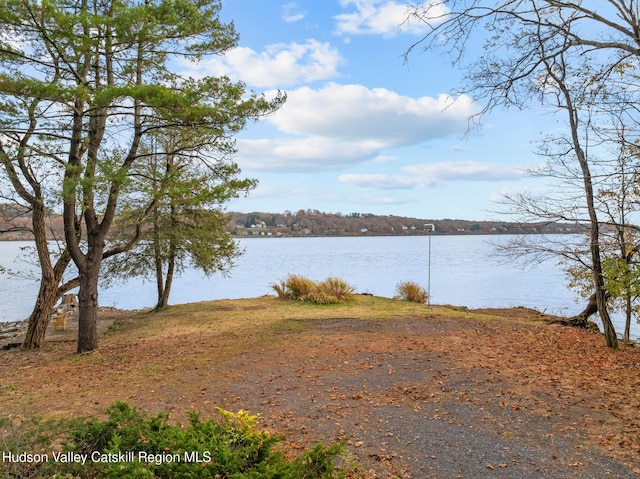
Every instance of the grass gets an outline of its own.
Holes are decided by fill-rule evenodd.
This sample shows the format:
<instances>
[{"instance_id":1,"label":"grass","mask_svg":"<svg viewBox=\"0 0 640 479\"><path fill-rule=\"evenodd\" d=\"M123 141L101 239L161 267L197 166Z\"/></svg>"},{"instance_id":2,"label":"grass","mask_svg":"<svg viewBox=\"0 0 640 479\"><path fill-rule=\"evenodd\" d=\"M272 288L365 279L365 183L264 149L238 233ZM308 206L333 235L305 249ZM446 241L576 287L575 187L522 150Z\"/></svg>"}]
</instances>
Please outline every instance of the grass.
<instances>
[{"instance_id":1,"label":"grass","mask_svg":"<svg viewBox=\"0 0 640 479\"><path fill-rule=\"evenodd\" d=\"M183 336L195 333L202 334L202 327L210 327L218 333L231 332L231 333L294 319L322 319L343 317L365 319L382 319L401 316L448 317L491 320L499 318L494 315L474 312L448 306L432 305L428 307L424 304L381 297L355 294L341 303L329 305L298 301L282 301L275 296L266 296L254 298L200 302L171 306L158 313L149 312L133 313L128 318L116 323L117 330L108 337L113 339L152 338L156 336Z\"/></svg>"},{"instance_id":2,"label":"grass","mask_svg":"<svg viewBox=\"0 0 640 479\"><path fill-rule=\"evenodd\" d=\"M11 418L28 418L36 413L51 418L89 417L102 414L108 405L121 401L131 404L148 414L169 413L172 422L186 424L188 411L197 410L210 416L218 405L234 411L259 405L274 400L271 421L290 431L300 430L294 419L304 419L306 412L294 418L276 406L289 389L296 396L296 380L308 385L322 381L325 365L316 366L313 358L328 355L331 364L342 365L360 351L367 351L368 357L404 349L427 355L445 350L459 361L467 360L471 354L487 368L493 367L495 354L505 354L504 361L494 361L501 373L513 372L513 390L520 388L521 369L536 368L536 359L547 357L540 352L559 355L555 364L564 364L568 358L580 358L571 348L575 341L562 342L567 334L592 342L597 340L569 330L560 332L553 328L512 328L509 323L528 322L541 316L529 310L515 308L507 311L469 311L463 308L421 304L365 295L353 295L349 300L332 305L295 301L283 301L274 296L246 299L213 301L172 306L160 312L121 312L112 332L101 339L99 349L89 354L76 355L74 342L48 343L38 352L0 352L0 410ZM260 385L271 380L282 383L276 394L261 396ZM620 361L636 363L635 357L612 356L607 364L615 370ZM504 367L521 356L530 339L529 353L517 367ZM405 320L424 330L417 338L415 330L402 327ZM580 364L576 374L582 382L584 365ZM375 332L398 326L391 334ZM328 387L319 384L317 394L323 394ZM448 329L453 322L456 326L449 336ZM555 388L552 377L546 383ZM349 326L342 330L341 319ZM441 321L444 328L433 327ZM496 346L506 332L510 333ZM388 327L383 322L393 320ZM546 375L546 365L540 370Z\"/></svg>"},{"instance_id":3,"label":"grass","mask_svg":"<svg viewBox=\"0 0 640 479\"><path fill-rule=\"evenodd\" d=\"M28 417L37 414L56 419L100 415L109 404L122 400L140 406L151 413L163 411L169 405L178 409L171 415L178 421L186 421L185 414L194 404L184 402L184 398L198 398L201 394L202 383L201 374L225 375L243 373L227 369L229 361L242 358L245 352L274 346L279 349L292 346L286 332L305 332L316 320L346 318L367 320L403 316L427 316L429 310L423 305L403 303L384 298L354 295L348 301L333 305L281 300L273 296L248 299L212 301L172 306L160 312L138 312L126 313L116 321L114 330L100 340L99 349L89 354L77 355L72 342L46 343L44 348L36 353L5 352L0 363L0 410L11 417ZM210 405L204 401L197 403L206 410Z\"/></svg>"},{"instance_id":4,"label":"grass","mask_svg":"<svg viewBox=\"0 0 640 479\"><path fill-rule=\"evenodd\" d=\"M270 285L280 299L293 300L318 304L338 304L350 300L353 296L355 288L340 278L330 277L320 283L299 275L290 275L285 279L277 283Z\"/></svg>"},{"instance_id":5,"label":"grass","mask_svg":"<svg viewBox=\"0 0 640 479\"><path fill-rule=\"evenodd\" d=\"M427 302L429 296L427 291L416 283L412 282L400 282L396 287L396 294L395 299L423 304Z\"/></svg>"},{"instance_id":6,"label":"grass","mask_svg":"<svg viewBox=\"0 0 640 479\"><path fill-rule=\"evenodd\" d=\"M441 306L433 306L365 295L353 295L351 299L342 303L329 305L295 301L283 301L273 296L245 299L211 301L172 306L160 312L128 312L116 321L116 328L108 335L100 339L99 349L89 354L77 356L74 343L46 343L44 349L35 353L0 353L0 410L15 414L41 413L53 417L94 414L106 405L105 401L130 401L136 397L152 395L159 379L179 391L184 389L185 371L216 371L225 372L224 365L241 357L247 351L258 351L264 347L276 346L284 349L292 346L286 332L302 332L313 327L314 321L348 319L385 321L390 318L418 317L433 321L444 317L493 320L495 316L464 311ZM150 411L157 410L152 401Z\"/></svg>"}]
</instances>

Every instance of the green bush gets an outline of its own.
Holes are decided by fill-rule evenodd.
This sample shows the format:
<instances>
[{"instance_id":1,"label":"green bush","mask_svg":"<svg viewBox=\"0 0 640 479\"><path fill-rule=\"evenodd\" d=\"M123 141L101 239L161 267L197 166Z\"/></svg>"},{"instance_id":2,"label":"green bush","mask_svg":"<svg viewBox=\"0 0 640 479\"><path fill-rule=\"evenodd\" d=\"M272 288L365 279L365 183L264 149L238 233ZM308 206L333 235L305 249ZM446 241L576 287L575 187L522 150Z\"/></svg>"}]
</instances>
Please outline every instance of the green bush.
<instances>
[{"instance_id":1,"label":"green bush","mask_svg":"<svg viewBox=\"0 0 640 479\"><path fill-rule=\"evenodd\" d=\"M428 292L423 288L416 283L412 282L399 282L396 287L396 294L393 298L399 300L412 302L419 303L426 303L428 299Z\"/></svg>"},{"instance_id":2,"label":"green bush","mask_svg":"<svg viewBox=\"0 0 640 479\"><path fill-rule=\"evenodd\" d=\"M331 277L321 282L314 281L299 275L289 275L286 279L271 285L280 299L296 300L321 304L336 304L350 299L354 292L354 288L343 280Z\"/></svg>"},{"instance_id":3,"label":"green bush","mask_svg":"<svg viewBox=\"0 0 640 479\"><path fill-rule=\"evenodd\" d=\"M50 454L52 444L59 441L61 432L60 423L52 420L44 420L38 416L26 418L14 418L0 417L0 449L5 453L13 454L15 458L24 453L31 454L31 458L25 459L19 458L14 461L0 461L0 477L13 478L34 478L50 476L54 471L47 467L48 463L39 461L38 457ZM51 470L51 474L46 473Z\"/></svg>"},{"instance_id":4,"label":"green bush","mask_svg":"<svg viewBox=\"0 0 640 479\"><path fill-rule=\"evenodd\" d=\"M138 479L173 478L294 479L331 479L344 477L345 473L334 468L334 459L343 449L342 442L326 447L320 443L299 458L286 460L281 453L273 450L279 438L257 428L258 418L243 411L233 413L219 409L222 418L217 421L210 419L202 420L196 412L189 413L189 426L171 425L166 414L150 416L125 403L118 403L107 409L108 419L83 418L58 422L53 430L63 433L54 441L51 435L43 436L36 433L40 428L31 428L28 434L17 434L10 421L0 422L2 436L5 440L5 451L48 451L49 460L40 463L2 464L4 477L47 478L64 479L74 477L116 479L124 477ZM68 462L56 461L52 451L76 454L78 458L87 457L85 464L79 460Z\"/></svg>"}]
</instances>

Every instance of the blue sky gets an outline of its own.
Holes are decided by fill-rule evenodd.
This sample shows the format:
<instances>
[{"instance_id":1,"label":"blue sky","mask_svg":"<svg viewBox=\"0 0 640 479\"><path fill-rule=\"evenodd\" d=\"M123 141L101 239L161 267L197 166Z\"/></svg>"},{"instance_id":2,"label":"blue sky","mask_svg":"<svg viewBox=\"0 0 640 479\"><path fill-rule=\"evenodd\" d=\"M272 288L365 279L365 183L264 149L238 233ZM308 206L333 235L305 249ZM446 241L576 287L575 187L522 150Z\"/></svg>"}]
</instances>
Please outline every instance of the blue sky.
<instances>
[{"instance_id":1,"label":"blue sky","mask_svg":"<svg viewBox=\"0 0 640 479\"><path fill-rule=\"evenodd\" d=\"M461 72L441 53L426 53L416 50L406 63L402 54L424 33L424 26L416 24L400 26L405 14L404 1L382 0L223 0L222 19L233 21L240 36L239 46L223 57L207 60L192 68L214 75L224 74L246 83L249 89L268 94L279 89L287 92L288 99L284 107L271 117L252 124L238 136L236 158L245 176L259 179L259 186L248 197L231 201L227 210L280 212L304 209L346 213L356 212L429 218L494 219L495 201L502 193L523 190L539 191L545 186L526 175L526 171L543 163L533 152L548 119L520 111L495 111L483 118L481 127L469 130L468 118L482 107L467 96L453 97L451 92L461 85Z\"/></svg>"}]
</instances>

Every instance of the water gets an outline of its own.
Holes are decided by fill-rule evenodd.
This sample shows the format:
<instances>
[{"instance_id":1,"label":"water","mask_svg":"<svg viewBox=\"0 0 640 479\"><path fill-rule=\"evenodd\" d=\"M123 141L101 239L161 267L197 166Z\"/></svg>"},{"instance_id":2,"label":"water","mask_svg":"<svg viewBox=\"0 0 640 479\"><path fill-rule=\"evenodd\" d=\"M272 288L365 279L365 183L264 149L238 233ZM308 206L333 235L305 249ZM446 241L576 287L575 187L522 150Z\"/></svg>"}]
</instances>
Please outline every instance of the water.
<instances>
[{"instance_id":1,"label":"water","mask_svg":"<svg viewBox=\"0 0 640 479\"><path fill-rule=\"evenodd\" d=\"M582 299L577 304L575 293L567 289L565 276L554 261L543 262L524 270L517 264L505 263L493 255L494 247L487 242L506 241L507 236L432 236L431 241L431 260L429 269L429 236L410 237L259 238L249 238L238 240L245 252L228 278L218 275L208 278L193 270L188 271L175 280L170 300L172 304L228 298L248 298L274 293L269 286L293 272L319 281L331 276L339 277L356 287L357 291L391 298L399 281L414 281L431 290L431 304L463 305L472 308L525 306L549 313L570 316L581 311L585 303ZM39 284L33 280L0 275L0 321L23 319L29 316ZM154 306L156 298L155 284L137 278L123 281L100 292L100 304L126 309L138 309ZM34 266L15 260L20 248L31 244L27 242L0 242L0 265L25 272L37 272ZM623 332L622 319L615 316L616 330ZM638 324L633 324L632 335L638 337Z\"/></svg>"}]
</instances>

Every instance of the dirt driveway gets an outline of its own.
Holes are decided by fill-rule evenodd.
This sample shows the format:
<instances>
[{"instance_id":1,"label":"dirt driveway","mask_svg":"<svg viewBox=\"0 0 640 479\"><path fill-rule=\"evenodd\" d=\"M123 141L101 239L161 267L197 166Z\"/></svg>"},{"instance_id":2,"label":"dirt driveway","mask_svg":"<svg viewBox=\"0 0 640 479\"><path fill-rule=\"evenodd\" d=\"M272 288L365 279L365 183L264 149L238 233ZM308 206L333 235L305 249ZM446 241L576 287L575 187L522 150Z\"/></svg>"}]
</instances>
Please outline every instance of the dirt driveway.
<instances>
[{"instance_id":1,"label":"dirt driveway","mask_svg":"<svg viewBox=\"0 0 640 479\"><path fill-rule=\"evenodd\" d=\"M517 337L531 341L533 332L528 325L510 325L505 345L504 325L471 325L462 321L401 318L385 321L319 320L301 325L300 332L288 332L286 345L246 354L226 365L224 374L213 376L203 395L231 410L242 408L263 414L265 427L285 434L286 440L295 446L308 446L316 441L348 440L348 447L371 477L436 478L606 478L638 477L631 468L624 465L624 454L608 452L605 423L615 420L614 408L603 407L603 398L586 383L574 383L573 373L564 374L556 351L552 351L545 367L544 347L540 347L541 360L535 364L523 364ZM586 333L555 328L549 332L551 337ZM627 462L639 459L638 448L629 443ZM636 427L640 411L636 409Z\"/></svg>"},{"instance_id":2,"label":"dirt driveway","mask_svg":"<svg viewBox=\"0 0 640 479\"><path fill-rule=\"evenodd\" d=\"M636 347L614 352L603 347L602 338L592 333L526 321L481 320L433 316L362 319L353 318L289 319L250 330L240 328L196 330L166 328L152 339L131 333L103 337L99 352L77 358L73 343L52 343L33 357L21 352L2 352L0 408L17 408L61 415L94 414L116 400L125 400L149 412L168 412L180 422L190 408L213 414L217 405L233 412L242 409L262 416L261 426L284 437L284 444L292 451L320 442L347 441L347 461L354 458L360 466L354 477L379 478L625 478L640 477L640 355Z\"/></svg>"}]
</instances>

